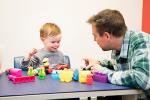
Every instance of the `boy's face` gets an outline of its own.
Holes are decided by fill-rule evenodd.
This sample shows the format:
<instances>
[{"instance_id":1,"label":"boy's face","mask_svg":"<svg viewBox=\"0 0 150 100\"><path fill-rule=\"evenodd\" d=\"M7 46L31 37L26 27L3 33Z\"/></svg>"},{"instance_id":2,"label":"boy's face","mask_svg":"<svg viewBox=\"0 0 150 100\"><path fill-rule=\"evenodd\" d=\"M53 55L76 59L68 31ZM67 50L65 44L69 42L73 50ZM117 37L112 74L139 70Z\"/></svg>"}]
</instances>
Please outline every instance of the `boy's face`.
<instances>
[{"instance_id":1,"label":"boy's face","mask_svg":"<svg viewBox=\"0 0 150 100\"><path fill-rule=\"evenodd\" d=\"M61 38L62 38L61 34L59 35L54 36L50 37L47 37L43 39L42 38L43 45L44 43L44 48L49 51L53 52L57 51L58 47L59 49Z\"/></svg>"}]
</instances>

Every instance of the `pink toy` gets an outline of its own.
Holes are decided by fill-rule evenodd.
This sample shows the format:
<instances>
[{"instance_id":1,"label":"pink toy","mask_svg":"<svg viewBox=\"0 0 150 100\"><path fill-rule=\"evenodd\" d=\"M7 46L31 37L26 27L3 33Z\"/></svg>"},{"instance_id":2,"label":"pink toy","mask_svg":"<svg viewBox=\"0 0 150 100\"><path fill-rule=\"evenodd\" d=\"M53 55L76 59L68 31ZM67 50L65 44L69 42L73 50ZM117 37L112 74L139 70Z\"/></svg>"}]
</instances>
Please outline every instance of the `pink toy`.
<instances>
[{"instance_id":1,"label":"pink toy","mask_svg":"<svg viewBox=\"0 0 150 100\"><path fill-rule=\"evenodd\" d=\"M35 76L24 76L18 77L11 75L10 76L9 74L8 79L13 81L13 83L18 83L31 82L35 81Z\"/></svg>"},{"instance_id":2,"label":"pink toy","mask_svg":"<svg viewBox=\"0 0 150 100\"><path fill-rule=\"evenodd\" d=\"M22 70L20 69L15 68L11 68L7 70L8 74L11 75L18 77L22 76Z\"/></svg>"},{"instance_id":3,"label":"pink toy","mask_svg":"<svg viewBox=\"0 0 150 100\"><path fill-rule=\"evenodd\" d=\"M108 82L108 78L106 74L103 74L99 72L95 72L93 75L93 80L96 81L104 83L107 83Z\"/></svg>"},{"instance_id":4,"label":"pink toy","mask_svg":"<svg viewBox=\"0 0 150 100\"><path fill-rule=\"evenodd\" d=\"M0 77L2 74L2 72L0 72Z\"/></svg>"}]
</instances>

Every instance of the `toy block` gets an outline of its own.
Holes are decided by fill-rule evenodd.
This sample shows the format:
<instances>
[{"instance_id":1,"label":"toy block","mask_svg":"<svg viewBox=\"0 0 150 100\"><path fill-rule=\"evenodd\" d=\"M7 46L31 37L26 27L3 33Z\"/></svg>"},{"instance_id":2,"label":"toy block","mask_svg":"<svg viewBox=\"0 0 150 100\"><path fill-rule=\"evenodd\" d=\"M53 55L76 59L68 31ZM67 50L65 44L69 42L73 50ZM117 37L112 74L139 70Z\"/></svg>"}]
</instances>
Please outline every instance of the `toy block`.
<instances>
[{"instance_id":1,"label":"toy block","mask_svg":"<svg viewBox=\"0 0 150 100\"><path fill-rule=\"evenodd\" d=\"M93 80L92 75L87 75L86 84L90 85L93 84Z\"/></svg>"},{"instance_id":2,"label":"toy block","mask_svg":"<svg viewBox=\"0 0 150 100\"><path fill-rule=\"evenodd\" d=\"M59 79L59 74L55 71L53 71L51 75L52 79L55 80Z\"/></svg>"},{"instance_id":3,"label":"toy block","mask_svg":"<svg viewBox=\"0 0 150 100\"><path fill-rule=\"evenodd\" d=\"M20 83L31 82L35 81L35 76L24 76L18 77L11 75L9 75L8 78L10 80L14 83Z\"/></svg>"},{"instance_id":4,"label":"toy block","mask_svg":"<svg viewBox=\"0 0 150 100\"><path fill-rule=\"evenodd\" d=\"M107 83L108 81L108 76L107 75L100 72L95 72L93 75L93 80L96 81L104 83Z\"/></svg>"},{"instance_id":5,"label":"toy block","mask_svg":"<svg viewBox=\"0 0 150 100\"><path fill-rule=\"evenodd\" d=\"M86 83L87 79L86 81L87 78L87 75L91 74L91 71L85 70L80 70L79 73L79 82L82 83Z\"/></svg>"},{"instance_id":6,"label":"toy block","mask_svg":"<svg viewBox=\"0 0 150 100\"><path fill-rule=\"evenodd\" d=\"M65 69L66 70L61 70L60 73L60 81L63 82L71 82L72 80L73 74L73 70Z\"/></svg>"},{"instance_id":7,"label":"toy block","mask_svg":"<svg viewBox=\"0 0 150 100\"><path fill-rule=\"evenodd\" d=\"M68 68L68 64L57 64L55 69L58 70L62 70L66 68L67 70Z\"/></svg>"},{"instance_id":8,"label":"toy block","mask_svg":"<svg viewBox=\"0 0 150 100\"><path fill-rule=\"evenodd\" d=\"M18 77L22 76L22 70L20 69L14 68L10 68L6 70L6 73L10 75L12 75Z\"/></svg>"},{"instance_id":9,"label":"toy block","mask_svg":"<svg viewBox=\"0 0 150 100\"><path fill-rule=\"evenodd\" d=\"M46 77L45 68L43 67L41 67L38 74L38 78L41 79L45 79Z\"/></svg>"},{"instance_id":10,"label":"toy block","mask_svg":"<svg viewBox=\"0 0 150 100\"><path fill-rule=\"evenodd\" d=\"M73 74L73 79L76 81L78 81L79 77L79 73L78 69L75 69L75 70Z\"/></svg>"}]
</instances>

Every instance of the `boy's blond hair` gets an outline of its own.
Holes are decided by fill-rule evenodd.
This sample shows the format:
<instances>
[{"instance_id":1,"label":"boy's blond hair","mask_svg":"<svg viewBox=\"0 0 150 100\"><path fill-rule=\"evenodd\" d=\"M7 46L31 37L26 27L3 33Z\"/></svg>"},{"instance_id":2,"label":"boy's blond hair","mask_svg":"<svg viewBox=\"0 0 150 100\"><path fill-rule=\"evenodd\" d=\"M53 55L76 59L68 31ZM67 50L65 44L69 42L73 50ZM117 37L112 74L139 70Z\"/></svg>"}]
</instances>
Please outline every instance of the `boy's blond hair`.
<instances>
[{"instance_id":1,"label":"boy's blond hair","mask_svg":"<svg viewBox=\"0 0 150 100\"><path fill-rule=\"evenodd\" d=\"M41 27L40 32L40 36L41 40L43 38L45 38L49 36L52 37L50 36L55 36L61 34L61 30L60 29L56 24L52 23L46 23Z\"/></svg>"}]
</instances>

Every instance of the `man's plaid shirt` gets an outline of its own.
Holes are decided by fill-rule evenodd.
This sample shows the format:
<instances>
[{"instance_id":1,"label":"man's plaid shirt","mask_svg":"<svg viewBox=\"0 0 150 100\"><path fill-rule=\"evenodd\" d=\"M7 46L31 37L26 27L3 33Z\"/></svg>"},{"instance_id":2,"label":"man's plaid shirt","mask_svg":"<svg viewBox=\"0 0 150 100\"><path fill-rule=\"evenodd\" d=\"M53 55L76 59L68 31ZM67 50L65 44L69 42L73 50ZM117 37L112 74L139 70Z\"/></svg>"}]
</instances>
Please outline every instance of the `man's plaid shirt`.
<instances>
[{"instance_id":1,"label":"man's plaid shirt","mask_svg":"<svg viewBox=\"0 0 150 100\"><path fill-rule=\"evenodd\" d=\"M105 67L100 67L100 71L108 75L109 82L113 84L128 86L134 88L139 88L145 90L150 90L150 35L146 33L142 32L139 32L127 31L124 37L124 39L122 45L121 50L119 53L113 50L112 53L112 61L108 61L104 60L101 65Z\"/></svg>"}]
</instances>

